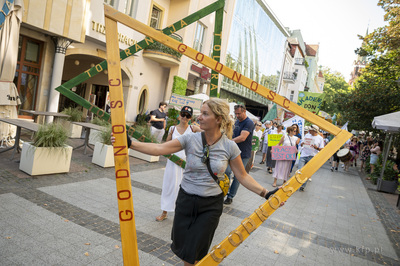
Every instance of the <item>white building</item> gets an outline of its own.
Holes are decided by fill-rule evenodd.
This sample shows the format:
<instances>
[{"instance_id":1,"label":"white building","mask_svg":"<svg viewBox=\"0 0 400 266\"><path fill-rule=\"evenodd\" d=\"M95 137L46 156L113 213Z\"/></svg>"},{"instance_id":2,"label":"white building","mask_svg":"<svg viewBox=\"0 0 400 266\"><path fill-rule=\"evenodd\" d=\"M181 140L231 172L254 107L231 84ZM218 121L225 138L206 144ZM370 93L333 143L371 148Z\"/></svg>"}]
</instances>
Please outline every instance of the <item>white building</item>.
<instances>
[{"instance_id":1,"label":"white building","mask_svg":"<svg viewBox=\"0 0 400 266\"><path fill-rule=\"evenodd\" d=\"M151 27L162 29L216 1L214 0L152 0L54 0L50 1L32 0L24 0L24 12L20 34L19 61L14 82L19 92L22 103L20 109L43 111L62 111L65 107L76 106L74 102L57 92L55 88L94 67L99 68L99 64L106 59L106 47L103 5L105 3ZM289 34L265 2L257 0L225 0L221 55L221 62L274 91L278 91L283 78L282 65L285 60L285 42ZM178 79L182 82L187 82L185 96L203 92L208 94L210 89L210 70L187 57L168 51L161 47L152 47L139 52L121 62L126 119L127 123L134 122L138 114L158 108L158 102L168 100L174 91L174 80ZM176 32L175 38L209 56L212 52L214 33L215 12ZM255 115L262 117L267 111L268 100L261 96L220 76L220 97L245 103ZM107 100L108 82L107 70L77 82L72 91L99 107L104 108ZM120 50L123 50L143 39L143 35L123 25L118 25ZM290 62L293 66L293 58L287 58ZM19 112L19 116L24 117L24 113ZM39 117L39 122L43 121L44 117Z\"/></svg>"}]
</instances>

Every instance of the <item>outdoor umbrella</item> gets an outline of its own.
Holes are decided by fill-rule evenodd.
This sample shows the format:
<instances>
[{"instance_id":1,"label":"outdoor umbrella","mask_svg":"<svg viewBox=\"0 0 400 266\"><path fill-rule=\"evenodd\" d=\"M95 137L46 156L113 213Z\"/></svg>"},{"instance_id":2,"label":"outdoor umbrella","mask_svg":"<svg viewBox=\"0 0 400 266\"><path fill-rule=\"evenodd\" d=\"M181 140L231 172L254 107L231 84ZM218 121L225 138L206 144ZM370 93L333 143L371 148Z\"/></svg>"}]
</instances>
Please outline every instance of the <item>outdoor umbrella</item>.
<instances>
[{"instance_id":1,"label":"outdoor umbrella","mask_svg":"<svg viewBox=\"0 0 400 266\"><path fill-rule=\"evenodd\" d=\"M373 121L372 122L372 127L378 129L382 130L387 132L385 141L385 145L383 153L383 163L380 177L378 180L378 184L377 188L379 192L381 190L382 180L384 173L384 172L386 165L387 159L391 145L393 137L393 134L400 133L400 111L397 112L395 112L379 116L374 117Z\"/></svg>"},{"instance_id":2,"label":"outdoor umbrella","mask_svg":"<svg viewBox=\"0 0 400 266\"><path fill-rule=\"evenodd\" d=\"M19 31L22 18L23 8L23 0L17 0L9 6L5 4L5 0L0 0L0 7L3 7L3 14L7 14L4 19L4 21L0 26L0 103L0 117L17 118L17 113L16 106L20 104L18 92L13 80L15 73L17 61L18 51ZM8 135L15 136L15 129L4 123L0 123L0 137L3 138Z\"/></svg>"}]
</instances>

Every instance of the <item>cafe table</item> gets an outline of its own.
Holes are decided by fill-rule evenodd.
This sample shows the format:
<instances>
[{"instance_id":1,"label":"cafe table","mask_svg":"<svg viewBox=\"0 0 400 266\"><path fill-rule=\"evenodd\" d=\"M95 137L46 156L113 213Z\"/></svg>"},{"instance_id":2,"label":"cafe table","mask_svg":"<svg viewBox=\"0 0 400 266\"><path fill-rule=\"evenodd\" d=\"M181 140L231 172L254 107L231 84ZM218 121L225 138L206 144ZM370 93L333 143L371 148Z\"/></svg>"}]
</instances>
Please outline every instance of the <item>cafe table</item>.
<instances>
[{"instance_id":1,"label":"cafe table","mask_svg":"<svg viewBox=\"0 0 400 266\"><path fill-rule=\"evenodd\" d=\"M12 149L14 149L13 154L11 158L11 161L14 157L15 153L15 151L19 152L21 150L19 146L20 142L21 130L22 128L35 132L37 132L39 128L39 124L21 119L0 118L0 122L2 122L10 124L16 126L17 128L14 145L5 149L0 150L0 153L2 153Z\"/></svg>"}]
</instances>

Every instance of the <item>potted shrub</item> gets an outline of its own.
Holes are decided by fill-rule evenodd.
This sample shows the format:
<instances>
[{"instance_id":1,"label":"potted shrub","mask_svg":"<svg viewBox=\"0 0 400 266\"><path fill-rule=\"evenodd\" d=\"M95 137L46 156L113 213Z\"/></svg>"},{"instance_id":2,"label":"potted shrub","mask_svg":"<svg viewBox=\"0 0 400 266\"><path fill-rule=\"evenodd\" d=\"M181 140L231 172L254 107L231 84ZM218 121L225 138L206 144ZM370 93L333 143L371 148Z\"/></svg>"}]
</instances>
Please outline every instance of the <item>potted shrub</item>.
<instances>
[{"instance_id":1,"label":"potted shrub","mask_svg":"<svg viewBox=\"0 0 400 266\"><path fill-rule=\"evenodd\" d=\"M104 130L100 131L98 135L99 141L95 142L95 146L92 159L92 163L96 164L102 167L112 167L115 165L114 162L113 147L111 144L111 131L112 133L111 125L107 125Z\"/></svg>"},{"instance_id":2,"label":"potted shrub","mask_svg":"<svg viewBox=\"0 0 400 266\"><path fill-rule=\"evenodd\" d=\"M130 149L129 150L129 155L136 158L144 160L148 162L155 162L159 161L159 156L155 156L149 155ZM147 125L141 126L139 126L139 125L135 127L136 130L151 140L151 141L156 142L155 138L151 135L151 133L150 129ZM132 138L132 141L139 141L133 138Z\"/></svg>"},{"instance_id":3,"label":"potted shrub","mask_svg":"<svg viewBox=\"0 0 400 266\"><path fill-rule=\"evenodd\" d=\"M383 178L378 178L377 183L377 190L380 191L390 193L394 194L397 189L398 185L398 179L397 177L398 175L394 168L395 163L393 161L389 160L388 160L386 164L383 176ZM383 166L379 167L382 168L382 167Z\"/></svg>"},{"instance_id":4,"label":"potted shrub","mask_svg":"<svg viewBox=\"0 0 400 266\"><path fill-rule=\"evenodd\" d=\"M102 142L102 138L101 133L99 130L91 129L90 131L89 140L89 144L94 145L97 143L95 142ZM92 123L101 126L106 127L110 125L110 123L100 118L96 117L95 116L91 122Z\"/></svg>"},{"instance_id":5,"label":"potted shrub","mask_svg":"<svg viewBox=\"0 0 400 266\"><path fill-rule=\"evenodd\" d=\"M73 148L65 144L68 138L68 132L61 124L55 123L51 123L49 124L41 125L35 135L32 143L24 142L22 149L19 169L31 175L40 175L58 173L64 173L69 171Z\"/></svg>"},{"instance_id":6,"label":"potted shrub","mask_svg":"<svg viewBox=\"0 0 400 266\"><path fill-rule=\"evenodd\" d=\"M68 107L70 108L66 108L61 112L68 115L71 117L64 119L60 119L60 123L68 130L70 139L71 138L81 138L82 131L82 127L78 125L74 124L71 123L74 122L81 122L82 120L83 113L80 109L76 108L74 108Z\"/></svg>"}]
</instances>

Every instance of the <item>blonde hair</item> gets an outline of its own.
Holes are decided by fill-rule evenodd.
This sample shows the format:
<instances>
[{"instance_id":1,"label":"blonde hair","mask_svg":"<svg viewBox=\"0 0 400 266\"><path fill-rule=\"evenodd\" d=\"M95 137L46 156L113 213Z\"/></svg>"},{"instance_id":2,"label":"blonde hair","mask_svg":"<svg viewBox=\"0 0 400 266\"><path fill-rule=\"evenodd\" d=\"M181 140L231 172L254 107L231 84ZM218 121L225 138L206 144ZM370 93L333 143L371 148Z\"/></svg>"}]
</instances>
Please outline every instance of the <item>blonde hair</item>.
<instances>
[{"instance_id":1,"label":"blonde hair","mask_svg":"<svg viewBox=\"0 0 400 266\"><path fill-rule=\"evenodd\" d=\"M207 105L213 113L214 114L216 118L221 118L221 122L220 127L221 132L225 134L229 139L231 139L233 134L233 125L234 123L230 116L230 108L228 103L224 100L217 98L213 98L204 102L203 104L207 104Z\"/></svg>"}]
</instances>

